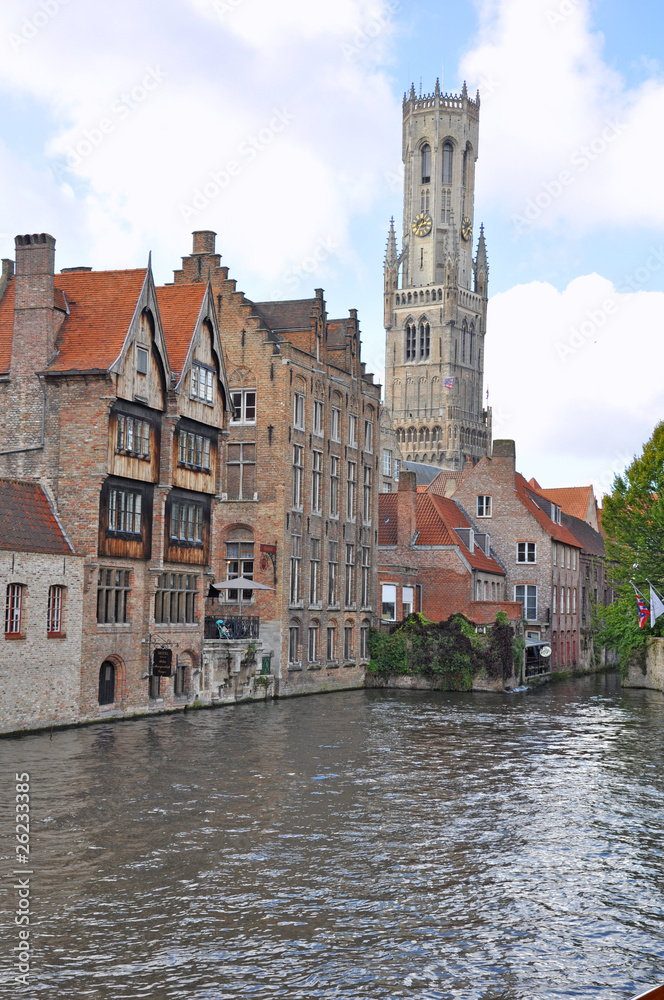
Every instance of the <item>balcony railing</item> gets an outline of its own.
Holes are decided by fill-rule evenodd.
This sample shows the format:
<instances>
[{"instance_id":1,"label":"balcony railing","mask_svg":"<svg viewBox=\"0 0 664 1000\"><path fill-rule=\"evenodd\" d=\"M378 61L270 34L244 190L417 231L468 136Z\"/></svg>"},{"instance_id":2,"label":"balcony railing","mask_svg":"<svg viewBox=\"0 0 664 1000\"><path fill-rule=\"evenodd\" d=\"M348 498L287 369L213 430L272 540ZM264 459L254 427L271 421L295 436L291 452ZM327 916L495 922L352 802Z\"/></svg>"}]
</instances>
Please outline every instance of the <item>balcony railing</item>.
<instances>
[{"instance_id":1,"label":"balcony railing","mask_svg":"<svg viewBox=\"0 0 664 1000\"><path fill-rule=\"evenodd\" d=\"M226 617L220 616L214 617L206 615L204 626L204 638L209 639L221 639L231 640L254 639L259 638L260 618L253 616L240 616ZM218 626L216 622L223 622L223 627Z\"/></svg>"}]
</instances>

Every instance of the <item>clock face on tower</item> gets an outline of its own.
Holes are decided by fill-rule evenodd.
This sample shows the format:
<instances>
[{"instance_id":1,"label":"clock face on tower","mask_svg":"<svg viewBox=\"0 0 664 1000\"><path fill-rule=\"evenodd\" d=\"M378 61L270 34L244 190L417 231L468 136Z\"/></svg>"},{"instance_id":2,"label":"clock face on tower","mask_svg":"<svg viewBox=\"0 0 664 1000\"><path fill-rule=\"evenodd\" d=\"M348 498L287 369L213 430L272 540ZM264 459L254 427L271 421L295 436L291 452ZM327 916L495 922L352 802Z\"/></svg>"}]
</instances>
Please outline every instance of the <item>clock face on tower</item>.
<instances>
[{"instance_id":1,"label":"clock face on tower","mask_svg":"<svg viewBox=\"0 0 664 1000\"><path fill-rule=\"evenodd\" d=\"M429 213L423 212L416 216L412 224L412 231L414 235L421 237L427 236L432 231L433 221Z\"/></svg>"},{"instance_id":2,"label":"clock face on tower","mask_svg":"<svg viewBox=\"0 0 664 1000\"><path fill-rule=\"evenodd\" d=\"M470 218L464 217L462 221L461 229L461 233L463 240L467 242L471 240L472 234L472 224Z\"/></svg>"}]
</instances>

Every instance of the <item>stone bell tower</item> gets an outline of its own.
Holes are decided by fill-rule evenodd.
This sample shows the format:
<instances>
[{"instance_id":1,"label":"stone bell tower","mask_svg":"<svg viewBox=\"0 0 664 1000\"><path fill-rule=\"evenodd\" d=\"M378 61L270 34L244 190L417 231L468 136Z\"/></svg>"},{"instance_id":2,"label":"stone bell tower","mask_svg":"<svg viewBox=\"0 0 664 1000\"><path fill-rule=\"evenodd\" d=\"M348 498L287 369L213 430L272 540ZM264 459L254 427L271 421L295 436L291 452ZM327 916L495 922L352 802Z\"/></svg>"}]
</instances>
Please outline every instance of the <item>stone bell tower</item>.
<instances>
[{"instance_id":1,"label":"stone bell tower","mask_svg":"<svg viewBox=\"0 0 664 1000\"><path fill-rule=\"evenodd\" d=\"M491 410L483 408L484 345L488 295L488 263L482 226L473 259L475 165L478 155L480 98L469 99L465 83L461 95L441 94L438 80L433 94L417 97L413 86L403 102L403 158L405 173L402 251L399 255L393 220L390 227L385 262L386 406L390 409L401 450L406 460L425 462L457 471L469 458L474 462L491 451Z\"/></svg>"}]
</instances>

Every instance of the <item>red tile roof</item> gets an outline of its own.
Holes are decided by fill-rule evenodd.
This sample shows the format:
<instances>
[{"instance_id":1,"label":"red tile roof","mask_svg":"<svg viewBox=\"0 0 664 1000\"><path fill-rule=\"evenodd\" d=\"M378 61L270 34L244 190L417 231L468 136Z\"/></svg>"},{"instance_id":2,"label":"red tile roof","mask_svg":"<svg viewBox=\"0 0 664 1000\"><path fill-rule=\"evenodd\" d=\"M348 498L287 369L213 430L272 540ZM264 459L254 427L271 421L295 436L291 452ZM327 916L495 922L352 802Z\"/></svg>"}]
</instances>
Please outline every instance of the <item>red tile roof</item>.
<instances>
[{"instance_id":1,"label":"red tile roof","mask_svg":"<svg viewBox=\"0 0 664 1000\"><path fill-rule=\"evenodd\" d=\"M0 549L14 551L36 552L71 555L73 550L54 515L46 495L37 482L2 479L0 483Z\"/></svg>"},{"instance_id":2,"label":"red tile roof","mask_svg":"<svg viewBox=\"0 0 664 1000\"><path fill-rule=\"evenodd\" d=\"M78 272L55 275L55 287L64 291L70 311L63 323L56 342L58 353L48 371L75 371L108 370L120 355L146 276L146 269L121 271Z\"/></svg>"},{"instance_id":3,"label":"red tile roof","mask_svg":"<svg viewBox=\"0 0 664 1000\"><path fill-rule=\"evenodd\" d=\"M15 278L10 278L0 301L0 374L8 374L10 366L12 338L13 333L15 286Z\"/></svg>"},{"instance_id":4,"label":"red tile roof","mask_svg":"<svg viewBox=\"0 0 664 1000\"><path fill-rule=\"evenodd\" d=\"M474 545L473 553L466 547L454 529L473 527L453 500L428 493L417 494L417 528L419 532L416 545L458 545L473 568L505 576L504 571L493 557L485 555L478 545Z\"/></svg>"},{"instance_id":5,"label":"red tile roof","mask_svg":"<svg viewBox=\"0 0 664 1000\"><path fill-rule=\"evenodd\" d=\"M536 504L531 495L537 496L538 492L527 482L521 474L515 473L515 485L516 491L522 503L549 535L557 541L574 547L581 548L580 544L564 526L554 523L546 512ZM543 494L539 494L544 501L551 502Z\"/></svg>"},{"instance_id":6,"label":"red tile roof","mask_svg":"<svg viewBox=\"0 0 664 1000\"><path fill-rule=\"evenodd\" d=\"M397 493L380 493L378 498L379 502L379 515L378 544L382 546L392 546L397 544Z\"/></svg>"},{"instance_id":7,"label":"red tile roof","mask_svg":"<svg viewBox=\"0 0 664 1000\"><path fill-rule=\"evenodd\" d=\"M523 607L520 602L476 601L471 601L461 611L469 620L475 624L490 624L495 622L497 613L501 611L505 612L510 621L521 621L523 616Z\"/></svg>"},{"instance_id":8,"label":"red tile roof","mask_svg":"<svg viewBox=\"0 0 664 1000\"><path fill-rule=\"evenodd\" d=\"M181 375L195 328L208 287L201 283L162 286L156 289L158 304L167 347L169 362L173 371L179 376Z\"/></svg>"},{"instance_id":9,"label":"red tile roof","mask_svg":"<svg viewBox=\"0 0 664 1000\"><path fill-rule=\"evenodd\" d=\"M418 533L415 549L419 546L458 546L473 568L505 576L504 572L493 556L486 556L477 544L471 553L454 529L459 528L471 528L470 524L454 501L424 492L419 492L415 494L416 504L416 529ZM398 542L398 492L394 493L379 494L379 527L378 544L382 546L395 546Z\"/></svg>"}]
</instances>

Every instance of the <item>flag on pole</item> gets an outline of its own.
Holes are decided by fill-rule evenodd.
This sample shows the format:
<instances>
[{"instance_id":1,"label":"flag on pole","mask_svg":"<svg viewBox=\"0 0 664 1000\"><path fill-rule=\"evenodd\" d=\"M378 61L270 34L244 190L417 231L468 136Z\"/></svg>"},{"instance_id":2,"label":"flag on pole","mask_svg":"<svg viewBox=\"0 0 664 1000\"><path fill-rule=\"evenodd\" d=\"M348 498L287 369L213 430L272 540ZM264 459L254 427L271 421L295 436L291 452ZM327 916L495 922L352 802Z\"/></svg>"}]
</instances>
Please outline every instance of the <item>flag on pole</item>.
<instances>
[{"instance_id":1,"label":"flag on pole","mask_svg":"<svg viewBox=\"0 0 664 1000\"><path fill-rule=\"evenodd\" d=\"M664 602L659 595L651 583L648 581L650 588L650 619L651 629L653 628L657 618L661 616L664 612Z\"/></svg>"},{"instance_id":2,"label":"flag on pole","mask_svg":"<svg viewBox=\"0 0 664 1000\"><path fill-rule=\"evenodd\" d=\"M639 626L642 630L650 616L650 612L645 601L633 582L632 585L636 595L637 601L639 621Z\"/></svg>"},{"instance_id":3,"label":"flag on pole","mask_svg":"<svg viewBox=\"0 0 664 1000\"><path fill-rule=\"evenodd\" d=\"M453 376L452 378L446 378L444 381L444 387L447 389L451 389L453 386L454 380Z\"/></svg>"}]
</instances>

